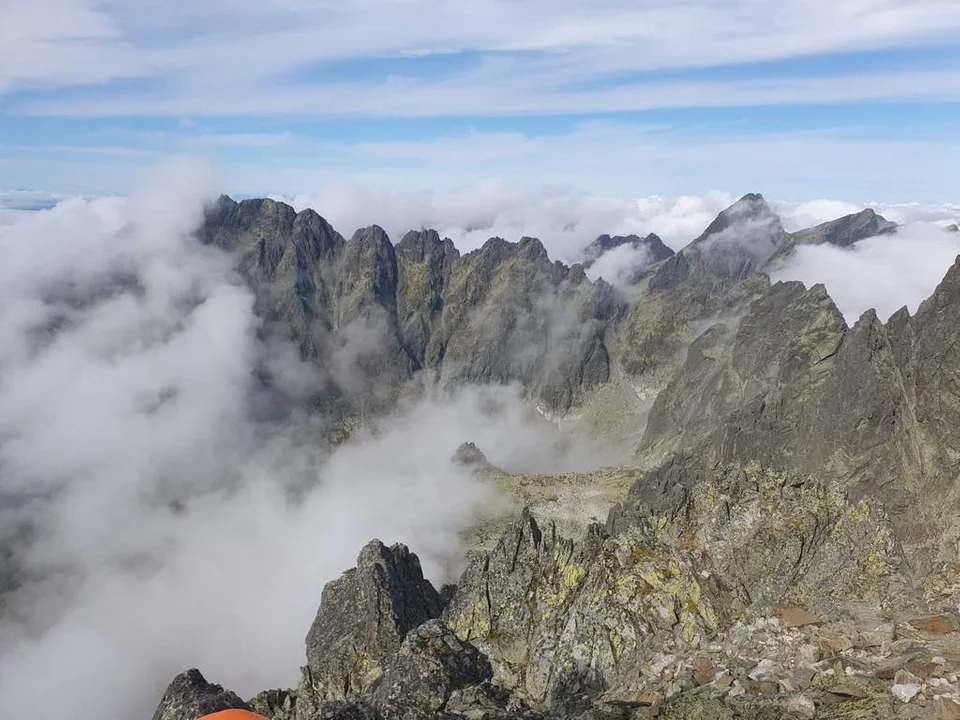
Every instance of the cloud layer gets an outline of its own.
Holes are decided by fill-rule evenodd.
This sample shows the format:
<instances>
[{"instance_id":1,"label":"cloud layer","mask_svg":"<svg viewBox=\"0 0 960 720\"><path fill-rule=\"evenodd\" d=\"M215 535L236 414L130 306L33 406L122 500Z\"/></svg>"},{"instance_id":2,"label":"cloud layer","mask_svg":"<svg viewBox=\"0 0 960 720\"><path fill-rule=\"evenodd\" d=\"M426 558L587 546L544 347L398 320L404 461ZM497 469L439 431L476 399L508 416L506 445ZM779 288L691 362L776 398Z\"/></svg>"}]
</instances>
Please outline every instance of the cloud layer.
<instances>
[{"instance_id":1,"label":"cloud layer","mask_svg":"<svg viewBox=\"0 0 960 720\"><path fill-rule=\"evenodd\" d=\"M166 681L185 667L200 666L210 677L244 692L295 684L304 641L324 584L352 564L359 548L371 538L406 542L422 556L427 572L440 581L457 559L458 535L488 491L448 460L461 442L472 439L501 467L556 469L551 430L508 388L467 389L455 395L427 393L328 456L319 450L323 418L305 418L257 383L254 371L262 361L283 358L286 387L311 383L313 370L259 338L250 292L231 270L231 258L199 245L189 235L214 184L205 168L192 165L169 170L134 198L69 199L0 228L5 260L0 274L0 542L13 556L0 555L0 581L21 586L0 603L0 716L30 719L76 714L113 720L150 716Z\"/></svg>"},{"instance_id":2,"label":"cloud layer","mask_svg":"<svg viewBox=\"0 0 960 720\"><path fill-rule=\"evenodd\" d=\"M882 236L861 241L847 250L827 245L798 247L786 267L776 273L772 279L800 280L808 286L822 282L849 324L853 324L865 310L875 309L882 322L904 305L913 313L922 301L929 297L960 253L960 234L945 232L941 226L915 223L904 227L894 236Z\"/></svg>"}]
</instances>

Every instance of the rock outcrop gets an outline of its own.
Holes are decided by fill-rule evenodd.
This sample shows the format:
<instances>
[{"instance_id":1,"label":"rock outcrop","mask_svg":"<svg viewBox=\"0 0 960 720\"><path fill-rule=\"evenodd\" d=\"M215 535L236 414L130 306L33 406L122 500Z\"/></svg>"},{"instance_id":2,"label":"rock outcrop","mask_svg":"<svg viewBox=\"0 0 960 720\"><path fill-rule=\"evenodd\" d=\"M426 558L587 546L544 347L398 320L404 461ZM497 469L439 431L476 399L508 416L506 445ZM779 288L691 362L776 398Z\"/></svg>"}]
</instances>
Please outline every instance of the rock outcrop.
<instances>
[{"instance_id":1,"label":"rock outcrop","mask_svg":"<svg viewBox=\"0 0 960 720\"><path fill-rule=\"evenodd\" d=\"M616 537L607 537L601 528L595 526L580 544L557 536L552 524L542 530L531 514L525 513L504 535L491 553L474 561L461 578L456 594L442 617L461 639L470 641L491 657L497 681L538 705L562 717L587 710L608 689L624 695L644 690L644 664L651 655L701 642L717 628L720 619L713 601L714 587L699 580L696 559L661 545L639 530Z\"/></svg>"},{"instance_id":2,"label":"rock outcrop","mask_svg":"<svg viewBox=\"0 0 960 720\"><path fill-rule=\"evenodd\" d=\"M502 471L497 468L490 463L482 451L473 442L465 442L460 445L455 452L452 459L455 464L466 468L474 472L486 475L491 474L502 474Z\"/></svg>"},{"instance_id":3,"label":"rock outcrop","mask_svg":"<svg viewBox=\"0 0 960 720\"><path fill-rule=\"evenodd\" d=\"M402 718L422 718L435 716L445 709L454 692L481 685L490 681L493 675L489 661L474 646L460 640L440 620L430 620L409 632L372 694L373 702L386 716Z\"/></svg>"},{"instance_id":4,"label":"rock outcrop","mask_svg":"<svg viewBox=\"0 0 960 720\"><path fill-rule=\"evenodd\" d=\"M253 710L250 706L234 693L218 685L208 683L198 669L192 669L180 674L171 682L163 696L157 709L153 716L153 720L195 720L201 716L224 710L233 709Z\"/></svg>"},{"instance_id":5,"label":"rock outcrop","mask_svg":"<svg viewBox=\"0 0 960 720\"><path fill-rule=\"evenodd\" d=\"M311 692L322 700L348 700L365 695L384 672L387 660L395 654L409 631L440 615L442 608L440 595L423 576L418 557L401 544L387 548L377 540L363 548L358 558L357 566L324 588L317 616L306 638L307 673Z\"/></svg>"}]
</instances>

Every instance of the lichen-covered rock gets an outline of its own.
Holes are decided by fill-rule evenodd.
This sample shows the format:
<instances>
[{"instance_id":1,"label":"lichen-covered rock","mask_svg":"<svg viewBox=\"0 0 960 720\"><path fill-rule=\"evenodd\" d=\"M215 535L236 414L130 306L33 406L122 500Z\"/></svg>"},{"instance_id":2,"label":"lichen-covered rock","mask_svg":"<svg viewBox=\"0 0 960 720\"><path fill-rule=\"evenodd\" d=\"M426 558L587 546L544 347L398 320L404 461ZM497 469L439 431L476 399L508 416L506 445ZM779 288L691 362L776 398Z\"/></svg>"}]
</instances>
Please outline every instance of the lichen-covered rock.
<instances>
[{"instance_id":1,"label":"lichen-covered rock","mask_svg":"<svg viewBox=\"0 0 960 720\"><path fill-rule=\"evenodd\" d=\"M348 699L362 696L381 675L387 662L398 651L406 633L430 619L438 617L442 609L441 598L430 582L423 577L419 559L404 546L399 544L388 548L378 541L373 541L363 548L358 558L357 566L324 587L318 612L306 639L308 670L308 693L321 700Z\"/></svg>"},{"instance_id":2,"label":"lichen-covered rock","mask_svg":"<svg viewBox=\"0 0 960 720\"><path fill-rule=\"evenodd\" d=\"M252 708L233 692L226 690L221 686L209 683L197 669L190 669L177 676L167 688L153 716L153 720L195 720L205 715L224 710L233 709L251 710Z\"/></svg>"},{"instance_id":3,"label":"lichen-covered rock","mask_svg":"<svg viewBox=\"0 0 960 720\"><path fill-rule=\"evenodd\" d=\"M489 661L473 646L460 640L440 620L431 620L413 630L407 635L396 656L392 659L372 693L372 701L387 717L408 718L427 718L442 713L453 691L481 684L490 680L493 674Z\"/></svg>"},{"instance_id":4,"label":"lichen-covered rock","mask_svg":"<svg viewBox=\"0 0 960 720\"><path fill-rule=\"evenodd\" d=\"M297 689L292 695L294 705L292 715L286 709L274 716L271 720L381 720L381 715L372 705L361 699L347 700L326 700L326 691L322 684L315 682L313 674L307 665L301 669L301 676Z\"/></svg>"},{"instance_id":5,"label":"lichen-covered rock","mask_svg":"<svg viewBox=\"0 0 960 720\"><path fill-rule=\"evenodd\" d=\"M277 689L260 692L250 700L249 704L253 711L271 720L296 720L296 691Z\"/></svg>"},{"instance_id":6,"label":"lichen-covered rock","mask_svg":"<svg viewBox=\"0 0 960 720\"><path fill-rule=\"evenodd\" d=\"M718 626L712 588L702 586L693 557L652 543L638 531L610 539L596 525L580 545L558 537L552 524L542 531L530 512L525 512L519 521L509 528L492 552L475 560L465 572L444 618L461 639L472 642L492 659L496 681L552 711L567 712L590 705L589 699L610 688L635 689L643 686L643 669L651 656L667 647L697 645Z\"/></svg>"},{"instance_id":7,"label":"lichen-covered rock","mask_svg":"<svg viewBox=\"0 0 960 720\"><path fill-rule=\"evenodd\" d=\"M491 682L484 683L452 691L444 709L448 715L465 718L469 720L542 720L543 716L530 708L521 698L502 687Z\"/></svg>"},{"instance_id":8,"label":"lichen-covered rock","mask_svg":"<svg viewBox=\"0 0 960 720\"><path fill-rule=\"evenodd\" d=\"M720 467L704 473L694 459L676 458L633 489L631 500L613 510L608 519L608 530L617 534L638 523L660 541L683 550L701 553L704 569L717 575L730 592L728 602L742 610L768 609L779 603L886 600L901 594L903 587L896 573L904 561L899 541L882 508L865 499L852 503L840 487L811 478L764 469L756 463L740 468ZM653 496L654 487L660 489L656 510L642 500Z\"/></svg>"}]
</instances>

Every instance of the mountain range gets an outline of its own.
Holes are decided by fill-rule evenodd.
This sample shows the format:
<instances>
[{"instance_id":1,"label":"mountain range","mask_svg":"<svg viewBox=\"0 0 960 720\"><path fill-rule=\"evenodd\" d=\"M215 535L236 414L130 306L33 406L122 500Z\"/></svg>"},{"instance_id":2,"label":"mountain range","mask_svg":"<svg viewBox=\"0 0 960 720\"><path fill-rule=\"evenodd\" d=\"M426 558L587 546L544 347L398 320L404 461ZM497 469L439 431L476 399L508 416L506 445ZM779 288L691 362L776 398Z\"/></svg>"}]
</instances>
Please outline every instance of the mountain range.
<instances>
[{"instance_id":1,"label":"mountain range","mask_svg":"<svg viewBox=\"0 0 960 720\"><path fill-rule=\"evenodd\" d=\"M302 403L335 419L336 443L425 384L518 383L542 416L575 421L578 431L627 446L629 485L602 522L584 522L570 538L535 508L518 506L489 546L476 549L456 586L433 588L411 549L370 541L353 568L325 588L306 640L305 666L295 689L268 691L246 702L191 669L172 682L153 720L194 720L202 711L249 706L273 720L333 718L960 718L960 618L960 355L960 259L913 316L904 307L884 323L870 310L850 327L823 286L769 280L799 246L827 244L846 250L862 239L897 234L897 225L868 210L790 234L760 194L748 194L725 210L694 241L675 253L656 236L597 237L573 266L551 260L539 239L492 239L466 255L433 230L410 231L394 244L377 225L358 230L348 241L316 213L271 200L219 200L208 209L197 238L236 255L238 270L253 290L264 330L289 338L324 375L324 384ZM635 251L626 286L588 278L587 269L623 247ZM508 485L517 477L493 468L473 445L468 454Z\"/></svg>"}]
</instances>

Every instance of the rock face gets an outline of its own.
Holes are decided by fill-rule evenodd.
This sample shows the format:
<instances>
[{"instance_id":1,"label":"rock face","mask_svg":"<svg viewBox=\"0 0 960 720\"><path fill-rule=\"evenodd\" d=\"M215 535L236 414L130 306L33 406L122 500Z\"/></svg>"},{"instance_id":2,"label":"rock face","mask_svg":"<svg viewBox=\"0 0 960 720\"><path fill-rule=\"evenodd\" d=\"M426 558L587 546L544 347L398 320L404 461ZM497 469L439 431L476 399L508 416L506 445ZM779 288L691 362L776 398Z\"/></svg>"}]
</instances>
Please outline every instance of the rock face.
<instances>
[{"instance_id":1,"label":"rock face","mask_svg":"<svg viewBox=\"0 0 960 720\"><path fill-rule=\"evenodd\" d=\"M407 636L373 692L373 702L386 716L420 718L436 715L444 709L454 691L480 685L491 680L493 674L489 661L473 646L460 640L439 620L431 620L411 631Z\"/></svg>"},{"instance_id":2,"label":"rock face","mask_svg":"<svg viewBox=\"0 0 960 720\"><path fill-rule=\"evenodd\" d=\"M422 371L445 382L519 382L539 401L554 409L566 410L583 395L609 378L610 360L605 341L606 326L624 309L610 285L589 282L580 267L551 262L539 239L523 238L515 244L496 237L474 252L461 256L450 241L429 230L407 233L395 248L380 227L359 229L348 242L311 209L298 213L285 204L269 200L234 201L223 196L209 211L197 237L237 254L239 269L256 293L256 313L294 339L304 356L328 371L327 384L314 401L346 417L377 412L393 403L414 374Z\"/></svg>"},{"instance_id":3,"label":"rock face","mask_svg":"<svg viewBox=\"0 0 960 720\"><path fill-rule=\"evenodd\" d=\"M761 271L786 257L798 244L825 242L845 247L863 238L895 231L896 227L869 209L792 235L784 231L779 219L760 194L748 194L722 212L699 237L676 255L656 235L600 236L585 250L588 264L604 253L626 246L647 249L653 262L634 278L643 297L630 308L609 283L588 281L581 266L551 262L540 240L526 237L514 243L495 237L465 256L433 230L409 231L394 247L380 227L359 229L348 242L312 209L296 213L290 206L270 200L234 201L225 196L209 209L198 238L237 254L239 270L256 292L256 310L272 331L292 337L304 355L320 367L325 380L310 401L332 418L348 422L390 408L412 380L421 376L446 384L519 382L535 402L551 412L569 412L619 372L659 390L676 369L676 358L714 317L741 314L768 284Z\"/></svg>"},{"instance_id":4,"label":"rock face","mask_svg":"<svg viewBox=\"0 0 960 720\"><path fill-rule=\"evenodd\" d=\"M407 633L430 619L438 617L442 609L440 595L423 576L418 557L401 544L388 548L374 540L361 551L356 566L324 589L316 618L306 638L306 655L311 688L315 695L323 700L351 699L364 695L383 674L386 660L396 653Z\"/></svg>"},{"instance_id":5,"label":"rock face","mask_svg":"<svg viewBox=\"0 0 960 720\"><path fill-rule=\"evenodd\" d=\"M294 700L292 716L287 709L270 715L274 720L312 720L319 717L334 717L427 719L448 717L448 703L487 717L518 717L501 714L523 706L498 689L490 687L492 671L489 661L474 646L460 639L439 620L441 597L423 577L417 558L401 545L388 548L374 541L362 550L356 567L325 587L316 620L307 637L307 661Z\"/></svg>"},{"instance_id":6,"label":"rock face","mask_svg":"<svg viewBox=\"0 0 960 720\"><path fill-rule=\"evenodd\" d=\"M943 338L957 337L956 311L960 306L960 266L955 265L913 318L901 310L884 326L871 310L849 329L821 285L808 290L798 283L779 283L752 304L748 313L734 324L714 326L692 345L683 364L655 402L640 452L651 458L672 458L638 485L635 494L657 505L663 492L691 486L720 465L743 468L753 463L774 471L815 478L835 485L855 501L861 499L884 507L913 560L925 566L953 557L957 534L947 516L957 508L958 492L952 469L958 448L959 416L952 387L956 361Z\"/></svg>"},{"instance_id":7,"label":"rock face","mask_svg":"<svg viewBox=\"0 0 960 720\"><path fill-rule=\"evenodd\" d=\"M500 474L503 472L491 464L490 464L483 452L472 442L465 442L460 445L454 454L452 459L455 464L465 467L475 472L485 474Z\"/></svg>"},{"instance_id":8,"label":"rock face","mask_svg":"<svg viewBox=\"0 0 960 720\"><path fill-rule=\"evenodd\" d=\"M640 531L612 539L596 526L580 544L557 536L552 525L542 530L529 512L506 532L492 553L473 562L462 577L456 594L442 617L460 638L476 645L490 657L499 683L561 716L588 708L611 685L623 692L639 692L643 686L643 663L650 655L703 640L718 623L710 586L702 586L695 572L696 561L657 544Z\"/></svg>"}]
</instances>

